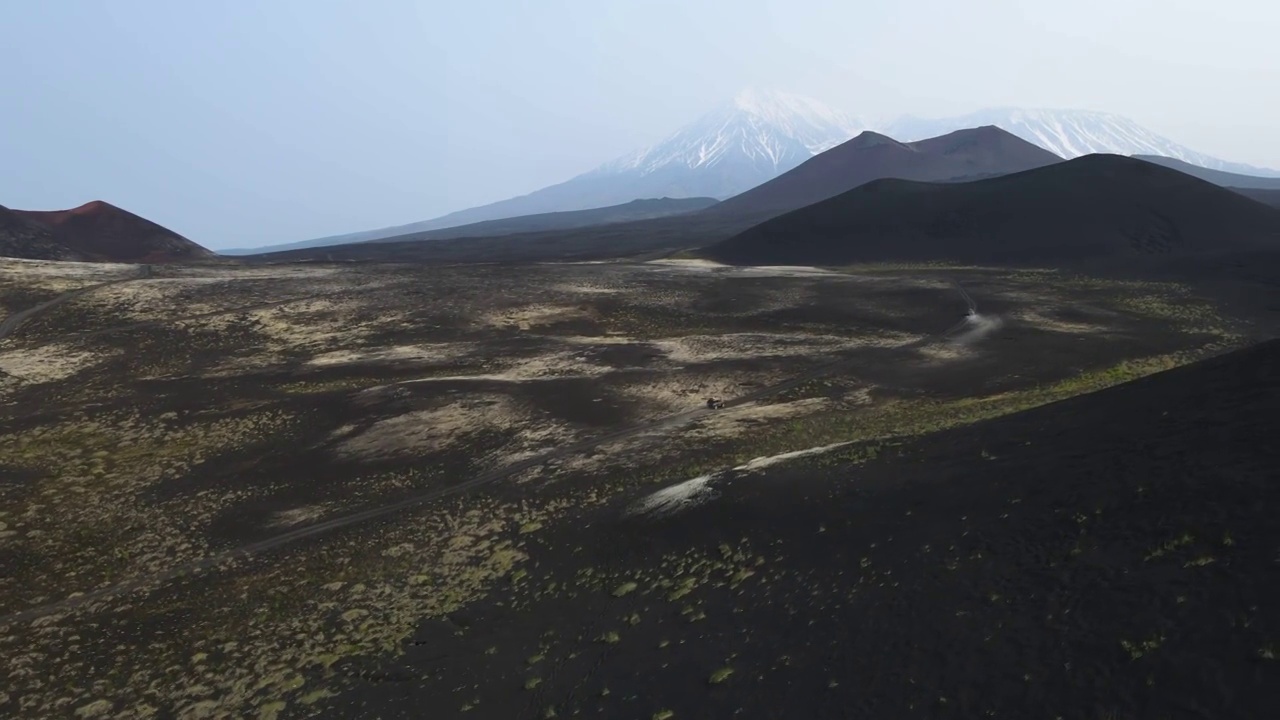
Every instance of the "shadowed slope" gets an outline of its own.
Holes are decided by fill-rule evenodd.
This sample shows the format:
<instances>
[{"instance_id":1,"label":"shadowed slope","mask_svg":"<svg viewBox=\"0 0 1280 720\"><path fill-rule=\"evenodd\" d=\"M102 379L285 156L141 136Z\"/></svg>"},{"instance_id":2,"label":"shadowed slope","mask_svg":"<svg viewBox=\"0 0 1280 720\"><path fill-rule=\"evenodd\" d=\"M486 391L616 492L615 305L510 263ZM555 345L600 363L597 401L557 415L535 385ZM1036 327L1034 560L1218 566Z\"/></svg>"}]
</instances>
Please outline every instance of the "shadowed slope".
<instances>
[{"instance_id":1,"label":"shadowed slope","mask_svg":"<svg viewBox=\"0 0 1280 720\"><path fill-rule=\"evenodd\" d=\"M368 677L428 677L433 681L389 687L374 679L330 708L333 718L358 708L392 719L431 705L444 717L462 717L474 696L492 716L731 717L748 707L752 717L1033 717L1046 711L1059 717L1258 717L1280 701L1274 678L1280 618L1275 550L1280 544L1280 484L1273 471L1280 461L1280 343L1275 342L1007 417L889 445L862 465L804 461L729 480L701 505L664 517L619 518L617 506L580 526L538 539L529 599L489 605L422 625L396 667Z\"/></svg>"},{"instance_id":2,"label":"shadowed slope","mask_svg":"<svg viewBox=\"0 0 1280 720\"><path fill-rule=\"evenodd\" d=\"M828 264L888 260L941 260L1030 263L1273 248L1280 249L1280 212L1232 192L1176 171L1118 155L1091 155L1039 169L973 183L931 184L894 180L877 181L817 204L780 216L705 249L706 256L739 264Z\"/></svg>"},{"instance_id":3,"label":"shadowed slope","mask_svg":"<svg viewBox=\"0 0 1280 720\"><path fill-rule=\"evenodd\" d=\"M1266 204L1272 207L1280 209L1280 189L1267 189L1253 188L1231 187L1233 191L1262 203Z\"/></svg>"},{"instance_id":4,"label":"shadowed slope","mask_svg":"<svg viewBox=\"0 0 1280 720\"><path fill-rule=\"evenodd\" d=\"M1170 157L1147 155L1134 155L1131 157L1182 172L1223 187L1280 190L1280 177L1262 177L1207 168Z\"/></svg>"}]
</instances>

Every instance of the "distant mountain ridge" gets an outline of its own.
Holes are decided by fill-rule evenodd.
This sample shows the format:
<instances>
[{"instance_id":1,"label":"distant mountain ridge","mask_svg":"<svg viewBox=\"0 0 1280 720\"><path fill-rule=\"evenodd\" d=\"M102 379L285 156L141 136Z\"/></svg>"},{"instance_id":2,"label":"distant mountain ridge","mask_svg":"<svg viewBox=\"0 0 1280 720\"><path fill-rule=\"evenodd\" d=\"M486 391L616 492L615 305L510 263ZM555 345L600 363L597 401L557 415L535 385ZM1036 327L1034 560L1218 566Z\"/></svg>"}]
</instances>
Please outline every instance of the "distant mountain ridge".
<instances>
[{"instance_id":1,"label":"distant mountain ridge","mask_svg":"<svg viewBox=\"0 0 1280 720\"><path fill-rule=\"evenodd\" d=\"M814 157L797 167L718 205L712 212L772 215L810 205L845 192L870 181L887 178L935 182L952 182L1004 175L1062 162L1062 158L994 126L958 130L939 137L906 143L869 131Z\"/></svg>"},{"instance_id":2,"label":"distant mountain ridge","mask_svg":"<svg viewBox=\"0 0 1280 720\"><path fill-rule=\"evenodd\" d=\"M1275 208L1280 209L1280 189L1242 188L1229 188L1246 197Z\"/></svg>"},{"instance_id":3,"label":"distant mountain ridge","mask_svg":"<svg viewBox=\"0 0 1280 720\"><path fill-rule=\"evenodd\" d=\"M1211 169L1169 157L1146 155L1133 155L1132 157L1151 163L1160 165L1182 172L1223 187L1280 190L1280 177L1263 177Z\"/></svg>"},{"instance_id":4,"label":"distant mountain ridge","mask_svg":"<svg viewBox=\"0 0 1280 720\"><path fill-rule=\"evenodd\" d=\"M605 224L594 224L548 231L531 222L563 218L586 216L602 211L597 210L529 216L334 247L291 250L257 257L281 260L322 259L326 260L455 261L463 259L500 258L507 260L546 257L589 259L604 256L641 256L708 245L733 236L790 209L806 206L864 183L891 178L952 182L970 181L1063 162L1061 158L995 127L962 130L942 137L906 144L870 131L813 158L790 171L746 193L695 212ZM492 232L498 229L520 231L511 235Z\"/></svg>"},{"instance_id":5,"label":"distant mountain ridge","mask_svg":"<svg viewBox=\"0 0 1280 720\"><path fill-rule=\"evenodd\" d=\"M163 263L209 259L215 257L214 253L162 226L102 201L92 201L76 208L56 211L29 211L0 208L0 255L37 259L74 260L110 262Z\"/></svg>"},{"instance_id":6,"label":"distant mountain ridge","mask_svg":"<svg viewBox=\"0 0 1280 720\"><path fill-rule=\"evenodd\" d=\"M812 99L774 91L747 89L654 145L616 159L566 181L524 195L410 224L324 238L256 250L262 252L292 248L325 246L407 235L504 218L614 206L642 198L730 197L751 188L844 141L866 127L862 121L833 110Z\"/></svg>"},{"instance_id":7,"label":"distant mountain ridge","mask_svg":"<svg viewBox=\"0 0 1280 720\"><path fill-rule=\"evenodd\" d=\"M586 210L557 212L505 218L451 227L358 241L364 243L408 241L442 240L469 237L497 237L518 234L573 229L676 216L696 212L718 204L714 198L673 198L641 199L618 205ZM310 241L272 247L270 252L278 252L318 247ZM246 255L262 253L262 249L233 249L222 251L226 255Z\"/></svg>"},{"instance_id":8,"label":"distant mountain ridge","mask_svg":"<svg viewBox=\"0 0 1280 720\"><path fill-rule=\"evenodd\" d=\"M1148 130L1129 119L1113 114L1073 110L991 108L952 118L926 119L907 116L888 122L876 122L841 113L811 99L781 92L747 89L654 145L608 162L568 180L524 195L414 223L251 250L262 253L292 248L317 247L420 234L435 230L504 218L614 206L640 198L697 196L725 199L743 193L868 130L908 143L975 127L994 126L1066 159L1090 153L1167 156L1206 168L1261 177L1280 177L1280 172L1226 161L1192 150Z\"/></svg>"},{"instance_id":9,"label":"distant mountain ridge","mask_svg":"<svg viewBox=\"0 0 1280 720\"><path fill-rule=\"evenodd\" d=\"M620 205L584 210L547 213L486 221L425 232L418 236L375 239L364 242L413 239L434 240L468 237L492 237L523 233L581 228L676 216L700 211L718 204L714 198L695 197L691 198L667 198L634 200Z\"/></svg>"}]
</instances>

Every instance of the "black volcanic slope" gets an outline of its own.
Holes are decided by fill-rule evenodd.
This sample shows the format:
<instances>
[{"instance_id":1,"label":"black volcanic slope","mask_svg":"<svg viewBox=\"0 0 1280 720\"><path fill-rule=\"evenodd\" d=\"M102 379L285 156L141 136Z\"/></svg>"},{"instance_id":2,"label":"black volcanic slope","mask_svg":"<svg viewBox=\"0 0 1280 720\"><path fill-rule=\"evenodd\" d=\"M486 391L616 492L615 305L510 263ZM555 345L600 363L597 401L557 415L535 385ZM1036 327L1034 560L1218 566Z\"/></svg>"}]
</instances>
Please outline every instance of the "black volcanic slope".
<instances>
[{"instance_id":1,"label":"black volcanic slope","mask_svg":"<svg viewBox=\"0 0 1280 720\"><path fill-rule=\"evenodd\" d=\"M1250 188L1232 187L1230 189L1240 194L1275 208L1280 208L1280 189L1270 189Z\"/></svg>"},{"instance_id":2,"label":"black volcanic slope","mask_svg":"<svg viewBox=\"0 0 1280 720\"><path fill-rule=\"evenodd\" d=\"M1181 173L1138 160L1116 155L1090 155L1044 168L971 183L932 184L893 180L877 181L825 201L773 219L703 250L707 257L742 264L828 264L889 260L941 260L1024 263L1280 248L1280 212L1225 189Z\"/></svg>"},{"instance_id":3,"label":"black volcanic slope","mask_svg":"<svg viewBox=\"0 0 1280 720\"><path fill-rule=\"evenodd\" d=\"M1280 190L1280 178L1262 177L1228 172L1206 168L1169 157L1145 155L1134 155L1135 158L1182 172L1223 187Z\"/></svg>"},{"instance_id":4,"label":"black volcanic slope","mask_svg":"<svg viewBox=\"0 0 1280 720\"><path fill-rule=\"evenodd\" d=\"M625 517L614 506L580 528L536 539L538 564L523 581L533 598L475 608L421 626L395 667L366 671L362 690L338 699L330 716L354 712L385 718L412 717L425 706L437 717L484 717L859 718L1257 718L1280 706L1280 473L1280 342L1272 342L1041 408L890 445L860 465L803 461L726 481L707 502L666 517Z\"/></svg>"},{"instance_id":5,"label":"black volcanic slope","mask_svg":"<svg viewBox=\"0 0 1280 720\"><path fill-rule=\"evenodd\" d=\"M710 212L717 214L754 214L767 212L770 216L809 205L840 194L877 179L892 178L930 182L949 182L999 176L1062 162L1062 158L994 126L984 126L910 143L902 143L880 134L869 131L816 156L788 172L723 202Z\"/></svg>"}]
</instances>

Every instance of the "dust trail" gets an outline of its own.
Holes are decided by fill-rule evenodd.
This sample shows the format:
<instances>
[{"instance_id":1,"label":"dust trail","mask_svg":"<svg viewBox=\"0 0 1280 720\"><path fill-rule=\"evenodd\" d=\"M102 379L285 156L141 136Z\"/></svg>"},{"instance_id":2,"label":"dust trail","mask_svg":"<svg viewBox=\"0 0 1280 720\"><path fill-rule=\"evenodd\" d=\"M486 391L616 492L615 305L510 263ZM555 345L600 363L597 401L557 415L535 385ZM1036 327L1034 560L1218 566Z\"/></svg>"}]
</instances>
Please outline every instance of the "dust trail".
<instances>
[{"instance_id":1,"label":"dust trail","mask_svg":"<svg viewBox=\"0 0 1280 720\"><path fill-rule=\"evenodd\" d=\"M718 495L710 486L711 481L724 474L724 472L697 477L660 490L641 500L631 514L668 515L714 498Z\"/></svg>"},{"instance_id":2,"label":"dust trail","mask_svg":"<svg viewBox=\"0 0 1280 720\"><path fill-rule=\"evenodd\" d=\"M663 516L672 514L716 498L720 494L711 484L738 474L752 472L800 458L829 452L852 444L852 441L833 444L768 456L758 457L736 467L697 477L660 490L649 495L637 502L627 514Z\"/></svg>"},{"instance_id":3,"label":"dust trail","mask_svg":"<svg viewBox=\"0 0 1280 720\"><path fill-rule=\"evenodd\" d=\"M967 315L957 328L958 334L952 335L951 343L962 345L970 345L988 336L998 330L1003 324L1003 319L998 316L979 314L977 304L959 282L953 280L952 284L968 305Z\"/></svg>"},{"instance_id":4,"label":"dust trail","mask_svg":"<svg viewBox=\"0 0 1280 720\"><path fill-rule=\"evenodd\" d=\"M976 303L958 281L953 281L953 285L968 305L968 312L969 316L977 316L977 307Z\"/></svg>"},{"instance_id":5,"label":"dust trail","mask_svg":"<svg viewBox=\"0 0 1280 720\"><path fill-rule=\"evenodd\" d=\"M749 461L745 464L734 468L734 471L747 472L758 470L799 458L822 454L850 445L853 442L842 442L833 444L815 447L797 451L793 451L772 456L758 457Z\"/></svg>"},{"instance_id":6,"label":"dust trail","mask_svg":"<svg viewBox=\"0 0 1280 720\"><path fill-rule=\"evenodd\" d=\"M988 316L973 312L965 318L965 329L951 339L953 343L963 345L970 345L988 336L998 330L1003 324L1003 320L998 316Z\"/></svg>"},{"instance_id":7,"label":"dust trail","mask_svg":"<svg viewBox=\"0 0 1280 720\"><path fill-rule=\"evenodd\" d=\"M752 472L797 458L829 452L851 444L844 442L771 456L756 458L742 465L691 479L655 492L636 502L625 514L662 516L671 514L703 503L719 495L714 486L737 474ZM941 334L938 339L945 339L952 343L964 345L972 344L996 331L1004 324L999 316L978 314L976 303L958 281L952 280L952 284L968 306L966 317ZM924 338L906 346L913 347L927 344L936 338ZM746 398L739 398L729 404L740 404Z\"/></svg>"}]
</instances>

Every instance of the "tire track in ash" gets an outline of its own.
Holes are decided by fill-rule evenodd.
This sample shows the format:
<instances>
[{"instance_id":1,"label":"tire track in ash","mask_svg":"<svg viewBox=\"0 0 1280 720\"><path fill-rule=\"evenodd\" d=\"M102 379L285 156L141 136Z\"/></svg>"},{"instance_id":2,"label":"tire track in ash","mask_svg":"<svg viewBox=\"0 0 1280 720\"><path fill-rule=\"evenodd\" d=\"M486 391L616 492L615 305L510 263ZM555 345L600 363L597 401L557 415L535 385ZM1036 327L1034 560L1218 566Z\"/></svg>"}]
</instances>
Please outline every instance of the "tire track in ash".
<instances>
[{"instance_id":1,"label":"tire track in ash","mask_svg":"<svg viewBox=\"0 0 1280 720\"><path fill-rule=\"evenodd\" d=\"M165 572L129 580L62 600L10 614L0 619L0 627L27 622L55 613L72 611L92 602L160 585L187 575L191 575L335 530L397 513L440 499L464 493L558 459L619 440L686 424L717 411L701 407L660 418L602 435L577 441L508 465L485 472L459 484L430 491L290 531L176 566ZM855 359L844 358L819 366L786 380L725 401L724 408L740 406L790 389L855 363ZM970 325L969 315L942 332L894 347L895 350L910 350L948 338ZM975 304L957 281L952 283L975 313Z\"/></svg>"},{"instance_id":2,"label":"tire track in ash","mask_svg":"<svg viewBox=\"0 0 1280 720\"><path fill-rule=\"evenodd\" d=\"M134 277L125 278L104 282L65 292L50 300L32 307L13 313L0 322L0 340L3 340L19 329L28 322L72 300L90 293L104 287L130 282L151 277L151 265L144 265L139 268L139 274Z\"/></svg>"}]
</instances>

